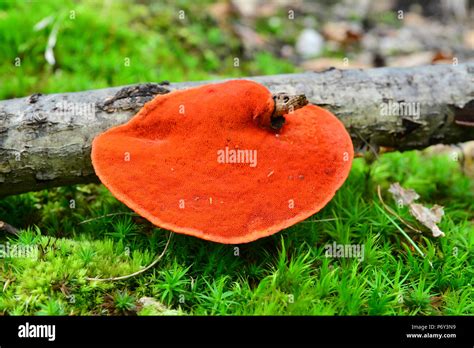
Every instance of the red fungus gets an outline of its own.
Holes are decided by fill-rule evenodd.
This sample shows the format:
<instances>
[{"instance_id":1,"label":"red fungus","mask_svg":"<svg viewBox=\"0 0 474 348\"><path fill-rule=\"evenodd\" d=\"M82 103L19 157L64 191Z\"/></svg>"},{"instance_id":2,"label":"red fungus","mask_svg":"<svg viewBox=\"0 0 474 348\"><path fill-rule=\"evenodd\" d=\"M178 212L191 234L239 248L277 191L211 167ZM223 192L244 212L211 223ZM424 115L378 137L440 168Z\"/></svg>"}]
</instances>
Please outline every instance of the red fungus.
<instances>
[{"instance_id":1,"label":"red fungus","mask_svg":"<svg viewBox=\"0 0 474 348\"><path fill-rule=\"evenodd\" d=\"M275 103L271 93L263 85L245 80L236 80L218 84L212 84L158 96L148 103L129 122L106 131L94 139L92 149L92 163L99 178L117 198L139 214L158 226L177 232L216 242L233 244L249 242L270 235L309 217L324 207L343 183L348 175L353 157L352 142L342 123L328 111L313 105L308 105L285 115L284 125L277 131L267 128L274 115Z\"/></svg>"}]
</instances>

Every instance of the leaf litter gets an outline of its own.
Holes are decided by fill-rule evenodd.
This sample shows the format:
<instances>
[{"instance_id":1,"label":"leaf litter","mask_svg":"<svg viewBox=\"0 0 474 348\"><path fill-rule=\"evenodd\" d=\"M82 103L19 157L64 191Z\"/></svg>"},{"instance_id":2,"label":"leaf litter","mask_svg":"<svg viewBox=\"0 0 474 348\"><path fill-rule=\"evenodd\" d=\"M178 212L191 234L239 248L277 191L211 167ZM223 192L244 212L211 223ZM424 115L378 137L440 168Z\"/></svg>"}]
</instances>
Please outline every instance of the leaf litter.
<instances>
[{"instance_id":1,"label":"leaf litter","mask_svg":"<svg viewBox=\"0 0 474 348\"><path fill-rule=\"evenodd\" d=\"M420 197L416 191L412 189L405 189L398 183L391 184L388 190L392 195L395 201L401 206L408 206L410 214L418 221L426 227L432 232L433 237L444 237L445 233L439 229L437 225L441 220L442 216L444 215L444 211L443 207L436 204L432 207L428 208L418 203L413 202Z\"/></svg>"}]
</instances>

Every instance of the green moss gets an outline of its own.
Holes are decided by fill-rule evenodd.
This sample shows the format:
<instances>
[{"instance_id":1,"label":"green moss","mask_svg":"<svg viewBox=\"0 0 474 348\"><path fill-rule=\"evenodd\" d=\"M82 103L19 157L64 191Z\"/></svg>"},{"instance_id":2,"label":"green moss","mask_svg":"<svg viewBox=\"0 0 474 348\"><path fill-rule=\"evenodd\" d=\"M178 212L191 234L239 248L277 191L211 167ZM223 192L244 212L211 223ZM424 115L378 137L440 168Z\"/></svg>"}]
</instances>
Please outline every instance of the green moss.
<instances>
[{"instance_id":1,"label":"green moss","mask_svg":"<svg viewBox=\"0 0 474 348\"><path fill-rule=\"evenodd\" d=\"M148 265L164 247L169 234L133 214L99 185L81 185L9 197L0 202L2 212L0 219L21 219L22 211L14 208L16 204L29 209L37 219L16 238L3 238L2 242L36 246L40 252L37 259L8 258L3 260L0 271L5 290L0 297L0 311L11 315L28 314L75 315L112 314L127 314L136 311L141 315L161 315L165 307L168 314L213 314L349 314L393 315L400 314L472 314L473 239L472 210L473 195L472 183L448 157L440 156L429 158L418 152L409 152L404 154L394 153L381 156L379 160L368 166L362 159L355 161L349 178L327 207L313 217L276 235L240 246L221 245L182 235L174 235L163 259L150 271L125 281L100 282L88 281L84 277L111 277L132 273ZM424 202L446 204L446 215L439 226L447 233L445 238L411 236L426 256L422 257L412 250L403 236L372 203L376 198L376 184L385 187L395 179L418 190ZM325 257L325 245L332 242L364 245L364 259ZM61 218L55 224L43 219L58 207L51 200L62 202L66 193L81 203L72 208L61 202ZM143 297L152 297L164 307L140 307L137 300ZM398 213L409 221L410 217L407 211L399 209ZM380 168L394 168L388 178ZM87 203L90 196L96 197L93 204ZM386 203L397 209L387 196Z\"/></svg>"},{"instance_id":2,"label":"green moss","mask_svg":"<svg viewBox=\"0 0 474 348\"><path fill-rule=\"evenodd\" d=\"M150 264L165 246L169 234L139 217L117 200L101 185L79 185L23 194L0 199L0 218L22 229L18 237L0 235L0 242L35 247L37 259L12 257L0 259L0 313L12 315L108 315L119 314L160 315L191 314L233 315L276 314L331 315L337 314L404 315L426 314L465 315L474 313L472 293L474 236L474 182L463 175L458 163L445 156L427 157L418 151L386 154L370 165L360 159L354 161L350 176L331 202L316 215L275 235L244 245L221 245L182 235L173 235L166 254L153 269L127 280L105 282L89 281L86 277L114 277L138 271ZM179 81L293 72L297 70L291 64L268 52L260 51L251 59L243 58L242 44L235 35L219 27L207 13L190 2L159 1L148 6L112 1L107 8L100 2L42 2L0 2L0 73L9 83L0 85L0 98L14 98L37 92L64 92L149 81ZM380 184L383 190L395 181L418 191L421 203L445 205L446 214L440 224L447 237L438 239L410 235L426 256L422 257L412 249L397 229L373 204L378 201L376 187ZM53 69L44 61L44 48L53 23L40 31L33 31L34 24L53 13L60 24L55 54L58 63ZM291 44L302 23L290 25L264 19L256 25L259 34ZM364 245L364 259L325 257L325 246L333 242ZM397 207L388 195L384 199L406 220L413 221L406 209ZM177 17L178 9L189 14L183 23ZM155 302L142 306L139 299L151 297ZM22 59L21 68L13 65L16 56ZM234 57L240 58L240 67L234 67ZM74 20L69 17L71 8L77 12ZM130 66L124 66L124 58L130 58ZM337 57L344 52L332 52Z\"/></svg>"}]
</instances>

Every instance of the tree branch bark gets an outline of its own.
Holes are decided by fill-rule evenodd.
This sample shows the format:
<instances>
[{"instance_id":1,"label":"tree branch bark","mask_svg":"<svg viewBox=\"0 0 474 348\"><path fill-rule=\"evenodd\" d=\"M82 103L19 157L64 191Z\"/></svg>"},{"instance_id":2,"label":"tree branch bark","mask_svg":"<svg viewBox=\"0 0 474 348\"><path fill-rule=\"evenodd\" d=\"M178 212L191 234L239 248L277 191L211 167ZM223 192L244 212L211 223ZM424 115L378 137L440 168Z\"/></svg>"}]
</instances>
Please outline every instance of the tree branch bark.
<instances>
[{"instance_id":1,"label":"tree branch bark","mask_svg":"<svg viewBox=\"0 0 474 348\"><path fill-rule=\"evenodd\" d=\"M250 78L267 86L274 94L283 93L294 95L304 94L309 102L327 108L340 118L352 136L356 151L369 144L373 147L384 146L402 150L420 148L437 143L454 143L474 139L474 100L474 63L456 65L437 65L403 69L387 68L360 70L341 70L333 69L323 72L254 77ZM148 101L156 95L203 84L209 82L190 82L171 84L165 82L143 84L72 93L44 95L37 94L24 98L0 101L0 196L25 192L56 186L97 181L90 160L91 142L95 136L109 128L126 122ZM419 115L415 112L417 104L419 108Z\"/></svg>"}]
</instances>

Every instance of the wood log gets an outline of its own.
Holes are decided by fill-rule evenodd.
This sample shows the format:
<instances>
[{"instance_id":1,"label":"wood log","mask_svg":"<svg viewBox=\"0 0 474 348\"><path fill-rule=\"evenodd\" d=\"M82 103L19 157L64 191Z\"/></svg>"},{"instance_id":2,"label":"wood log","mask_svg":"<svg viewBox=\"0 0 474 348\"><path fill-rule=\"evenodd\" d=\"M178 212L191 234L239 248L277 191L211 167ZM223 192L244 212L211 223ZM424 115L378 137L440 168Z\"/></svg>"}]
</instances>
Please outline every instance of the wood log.
<instances>
[{"instance_id":1,"label":"wood log","mask_svg":"<svg viewBox=\"0 0 474 348\"><path fill-rule=\"evenodd\" d=\"M474 139L474 62L456 65L434 65L410 68L384 68L361 70L346 70L330 69L324 72L312 72L247 78L261 83L268 87L274 94L283 93L294 95L304 94L309 102L329 109L342 120L352 137L356 151L369 145L374 148L382 146L403 150L421 148L438 143L455 143ZM36 94L23 98L0 101L0 196L15 194L57 186L81 183L97 182L90 160L91 142L95 136L109 128L126 122L148 101L158 94L164 94L176 89L183 89L210 82L209 81L176 83L150 83L88 91L45 95Z\"/></svg>"}]
</instances>

